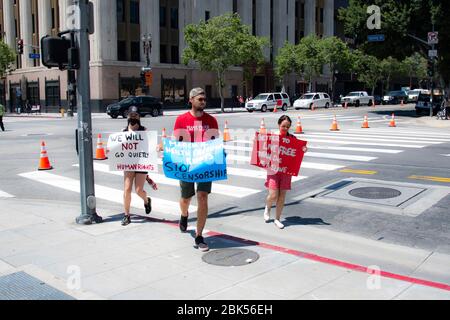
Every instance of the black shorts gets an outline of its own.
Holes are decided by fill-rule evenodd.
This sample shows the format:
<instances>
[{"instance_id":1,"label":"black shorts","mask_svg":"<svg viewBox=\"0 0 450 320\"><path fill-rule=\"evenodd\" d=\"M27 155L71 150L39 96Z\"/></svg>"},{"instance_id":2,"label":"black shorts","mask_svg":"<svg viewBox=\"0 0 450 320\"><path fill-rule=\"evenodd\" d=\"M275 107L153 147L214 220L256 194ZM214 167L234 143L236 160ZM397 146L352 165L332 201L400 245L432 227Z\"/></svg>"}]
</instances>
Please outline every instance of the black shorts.
<instances>
[{"instance_id":1,"label":"black shorts","mask_svg":"<svg viewBox=\"0 0 450 320\"><path fill-rule=\"evenodd\" d=\"M181 197L184 199L189 199L193 197L196 194L195 189L195 183L180 181L181 193ZM197 192L205 192L209 194L211 193L212 189L212 182L206 182L202 183L197 183Z\"/></svg>"}]
</instances>

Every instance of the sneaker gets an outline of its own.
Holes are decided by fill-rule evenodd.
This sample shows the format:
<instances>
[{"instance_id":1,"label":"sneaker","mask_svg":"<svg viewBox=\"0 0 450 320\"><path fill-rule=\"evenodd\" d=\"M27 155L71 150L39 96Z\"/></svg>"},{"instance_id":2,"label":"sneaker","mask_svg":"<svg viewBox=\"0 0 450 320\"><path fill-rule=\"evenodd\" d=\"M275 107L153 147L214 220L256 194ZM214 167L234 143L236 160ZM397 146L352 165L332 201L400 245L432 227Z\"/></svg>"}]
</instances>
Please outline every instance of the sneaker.
<instances>
[{"instance_id":1,"label":"sneaker","mask_svg":"<svg viewBox=\"0 0 450 320\"><path fill-rule=\"evenodd\" d=\"M180 231L184 233L185 232L187 231L188 223L188 216L181 216L179 224Z\"/></svg>"},{"instance_id":2,"label":"sneaker","mask_svg":"<svg viewBox=\"0 0 450 320\"><path fill-rule=\"evenodd\" d=\"M275 225L280 229L284 229L285 226L280 221L276 219L277 220L274 220Z\"/></svg>"},{"instance_id":3,"label":"sneaker","mask_svg":"<svg viewBox=\"0 0 450 320\"><path fill-rule=\"evenodd\" d=\"M126 226L130 224L131 223L131 219L130 215L125 215L121 222L122 226Z\"/></svg>"},{"instance_id":4,"label":"sneaker","mask_svg":"<svg viewBox=\"0 0 450 320\"><path fill-rule=\"evenodd\" d=\"M203 237L201 236L197 236L195 239L195 248L201 250L199 251L205 252L209 251L209 247L208 246L205 242Z\"/></svg>"},{"instance_id":5,"label":"sneaker","mask_svg":"<svg viewBox=\"0 0 450 320\"><path fill-rule=\"evenodd\" d=\"M146 198L148 199L148 203L146 204L144 204L145 209L146 213L146 214L150 214L152 210L151 202L151 198L150 197Z\"/></svg>"},{"instance_id":6,"label":"sneaker","mask_svg":"<svg viewBox=\"0 0 450 320\"><path fill-rule=\"evenodd\" d=\"M270 213L267 207L266 206L264 213L264 219L267 224L270 220Z\"/></svg>"}]
</instances>

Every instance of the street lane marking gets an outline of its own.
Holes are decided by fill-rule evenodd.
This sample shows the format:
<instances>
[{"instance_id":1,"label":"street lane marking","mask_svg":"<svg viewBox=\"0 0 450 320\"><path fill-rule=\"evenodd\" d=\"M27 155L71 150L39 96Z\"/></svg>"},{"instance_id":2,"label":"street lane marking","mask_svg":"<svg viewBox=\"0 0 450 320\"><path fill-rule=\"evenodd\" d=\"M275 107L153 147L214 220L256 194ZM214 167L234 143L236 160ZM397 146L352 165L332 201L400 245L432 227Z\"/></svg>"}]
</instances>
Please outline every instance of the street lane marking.
<instances>
[{"instance_id":1,"label":"street lane marking","mask_svg":"<svg viewBox=\"0 0 450 320\"><path fill-rule=\"evenodd\" d=\"M5 192L4 192L0 190L0 198L14 198L14 196Z\"/></svg>"},{"instance_id":2,"label":"street lane marking","mask_svg":"<svg viewBox=\"0 0 450 320\"><path fill-rule=\"evenodd\" d=\"M224 195L235 198L243 198L260 192L261 190L247 188L229 185L214 183L213 182L212 193ZM170 179L161 174L154 173L150 173L149 176L158 184L168 185L173 186L179 187L179 180ZM119 176L123 176L123 172L117 171L110 171L109 166L104 164L94 163L94 170L100 172L106 173ZM77 164L73 166L80 166Z\"/></svg>"},{"instance_id":3,"label":"street lane marking","mask_svg":"<svg viewBox=\"0 0 450 320\"><path fill-rule=\"evenodd\" d=\"M345 169L341 170L338 172L345 173L349 173L365 175L374 175L378 173L377 171L363 170Z\"/></svg>"},{"instance_id":4,"label":"street lane marking","mask_svg":"<svg viewBox=\"0 0 450 320\"><path fill-rule=\"evenodd\" d=\"M313 137L332 139L341 139L345 141L356 140L366 141L391 142L393 141L392 137L388 138L380 139L382 138L375 138L364 136L350 136L343 136L343 134L339 133L325 133L319 132L321 133L307 134L302 135L305 137L310 137L315 138ZM398 139L395 139L395 142L408 143L413 143L414 141ZM442 144L442 142L436 142L430 141L422 142L421 140L421 143L434 144Z\"/></svg>"},{"instance_id":5,"label":"street lane marking","mask_svg":"<svg viewBox=\"0 0 450 320\"><path fill-rule=\"evenodd\" d=\"M343 147L320 146L318 145L310 145L309 144L308 149L333 150L340 151L351 151L368 152L379 153L394 154L398 154L403 152L403 150L384 149L368 148ZM239 146L225 145L225 150L248 151L252 152L253 148L251 147L243 147ZM253 144L253 142L248 142L249 144Z\"/></svg>"},{"instance_id":6,"label":"street lane marking","mask_svg":"<svg viewBox=\"0 0 450 320\"><path fill-rule=\"evenodd\" d=\"M450 183L450 178L442 177L424 176L418 176L415 175L408 177L409 179L422 180L438 182Z\"/></svg>"},{"instance_id":7,"label":"street lane marking","mask_svg":"<svg viewBox=\"0 0 450 320\"><path fill-rule=\"evenodd\" d=\"M41 183L69 191L80 193L80 182L81 181L41 171L35 171L18 175L22 177ZM120 204L123 204L123 190L121 190L103 186L96 184L95 189L96 198ZM179 207L179 202L171 201L158 198L151 196L152 200L152 205L158 212L172 214L178 216L180 208ZM144 210L143 200L132 192L132 198L131 205L135 208ZM197 210L197 206L191 206L193 211Z\"/></svg>"},{"instance_id":8,"label":"street lane marking","mask_svg":"<svg viewBox=\"0 0 450 320\"><path fill-rule=\"evenodd\" d=\"M370 130L371 132L399 134L407 134L411 136L416 136L420 137L432 135L434 137L433 138L437 137L446 138L444 137L449 137L450 139L450 134L448 134L440 132L432 131L434 132L417 130L415 131L406 131L399 128L391 129L375 128L377 129ZM358 129L349 129L349 131L362 131L364 130Z\"/></svg>"},{"instance_id":9,"label":"street lane marking","mask_svg":"<svg viewBox=\"0 0 450 320\"><path fill-rule=\"evenodd\" d=\"M408 134L408 135L403 134L394 132L388 132L384 131L380 132L374 130L366 131L361 130L357 129L351 129L352 133L345 133L345 135L353 134L352 135L360 134L364 133L364 136L368 137L372 136L379 137L387 137L393 139L399 138L404 139L412 140L427 141L429 141L450 142L450 138L429 137L425 137L422 135L416 136ZM344 134L342 133L337 133L340 134Z\"/></svg>"},{"instance_id":10,"label":"street lane marking","mask_svg":"<svg viewBox=\"0 0 450 320\"><path fill-rule=\"evenodd\" d=\"M322 170L327 171L333 171L338 169L345 168L345 166L341 165L335 165L323 163L305 162L304 160L301 165L301 168L310 169ZM227 159L245 163L249 164L251 160L249 156L244 156L229 154L227 157Z\"/></svg>"}]
</instances>

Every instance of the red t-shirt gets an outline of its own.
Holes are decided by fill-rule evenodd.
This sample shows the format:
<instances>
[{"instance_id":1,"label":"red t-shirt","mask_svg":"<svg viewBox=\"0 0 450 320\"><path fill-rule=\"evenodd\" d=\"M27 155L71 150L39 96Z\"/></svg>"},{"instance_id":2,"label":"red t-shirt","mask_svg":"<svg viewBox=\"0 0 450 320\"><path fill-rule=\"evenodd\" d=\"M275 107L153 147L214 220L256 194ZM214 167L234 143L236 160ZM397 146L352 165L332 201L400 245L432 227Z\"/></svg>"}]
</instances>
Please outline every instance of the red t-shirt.
<instances>
[{"instance_id":1,"label":"red t-shirt","mask_svg":"<svg viewBox=\"0 0 450 320\"><path fill-rule=\"evenodd\" d=\"M177 118L174 128L174 135L177 140L187 142L205 142L219 137L219 129L217 120L212 116L206 113L203 113L203 116L199 118L194 117L189 111Z\"/></svg>"}]
</instances>

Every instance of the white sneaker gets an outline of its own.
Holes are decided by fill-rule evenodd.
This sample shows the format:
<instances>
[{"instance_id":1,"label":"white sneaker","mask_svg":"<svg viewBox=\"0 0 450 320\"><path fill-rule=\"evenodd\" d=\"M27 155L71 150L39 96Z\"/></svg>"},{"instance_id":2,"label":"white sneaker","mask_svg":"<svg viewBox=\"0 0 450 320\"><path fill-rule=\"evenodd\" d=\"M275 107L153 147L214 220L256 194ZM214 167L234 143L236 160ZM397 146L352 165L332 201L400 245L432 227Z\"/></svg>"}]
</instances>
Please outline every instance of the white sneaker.
<instances>
[{"instance_id":1,"label":"white sneaker","mask_svg":"<svg viewBox=\"0 0 450 320\"><path fill-rule=\"evenodd\" d=\"M279 220L275 219L274 222L276 226L280 229L284 229L285 225L284 227L284 223L283 225Z\"/></svg>"},{"instance_id":2,"label":"white sneaker","mask_svg":"<svg viewBox=\"0 0 450 320\"><path fill-rule=\"evenodd\" d=\"M264 213L264 219L266 223L270 221L270 213L268 209L267 208L266 206Z\"/></svg>"}]
</instances>

